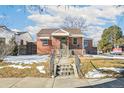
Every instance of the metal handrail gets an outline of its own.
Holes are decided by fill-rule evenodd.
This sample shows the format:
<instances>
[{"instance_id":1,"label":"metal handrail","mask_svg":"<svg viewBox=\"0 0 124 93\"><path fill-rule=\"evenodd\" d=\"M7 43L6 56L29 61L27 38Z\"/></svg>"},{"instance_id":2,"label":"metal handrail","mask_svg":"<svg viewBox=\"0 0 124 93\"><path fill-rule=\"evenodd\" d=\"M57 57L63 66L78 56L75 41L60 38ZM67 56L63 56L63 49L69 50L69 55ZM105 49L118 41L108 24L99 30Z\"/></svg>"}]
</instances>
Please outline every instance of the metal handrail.
<instances>
[{"instance_id":1,"label":"metal handrail","mask_svg":"<svg viewBox=\"0 0 124 93\"><path fill-rule=\"evenodd\" d=\"M102 72L102 70L98 69L93 63L90 59L90 63L94 69L100 72Z\"/></svg>"},{"instance_id":2,"label":"metal handrail","mask_svg":"<svg viewBox=\"0 0 124 93\"><path fill-rule=\"evenodd\" d=\"M80 77L84 76L83 75L81 71L81 65L80 64L81 62L78 56L75 54L75 63L77 70L79 78Z\"/></svg>"},{"instance_id":3,"label":"metal handrail","mask_svg":"<svg viewBox=\"0 0 124 93\"><path fill-rule=\"evenodd\" d=\"M55 57L55 53L54 49L51 53L50 58L50 76L54 76L54 65Z\"/></svg>"}]
</instances>

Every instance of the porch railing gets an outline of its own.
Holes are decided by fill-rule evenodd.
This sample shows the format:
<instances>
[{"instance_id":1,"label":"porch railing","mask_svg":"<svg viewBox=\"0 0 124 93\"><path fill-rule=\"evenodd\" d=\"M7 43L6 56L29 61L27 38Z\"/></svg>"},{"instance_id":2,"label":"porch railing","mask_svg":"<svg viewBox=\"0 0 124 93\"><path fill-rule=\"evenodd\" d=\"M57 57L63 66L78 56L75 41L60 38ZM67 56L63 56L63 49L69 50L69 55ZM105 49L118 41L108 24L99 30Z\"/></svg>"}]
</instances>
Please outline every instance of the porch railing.
<instances>
[{"instance_id":1,"label":"porch railing","mask_svg":"<svg viewBox=\"0 0 124 93\"><path fill-rule=\"evenodd\" d=\"M54 66L55 56L55 52L54 49L51 53L50 58L50 76L53 76L54 78Z\"/></svg>"},{"instance_id":2,"label":"porch railing","mask_svg":"<svg viewBox=\"0 0 124 93\"><path fill-rule=\"evenodd\" d=\"M75 64L77 71L79 77L82 77L83 75L81 71L81 63L80 65L81 62L78 56L78 55L75 54Z\"/></svg>"}]
</instances>

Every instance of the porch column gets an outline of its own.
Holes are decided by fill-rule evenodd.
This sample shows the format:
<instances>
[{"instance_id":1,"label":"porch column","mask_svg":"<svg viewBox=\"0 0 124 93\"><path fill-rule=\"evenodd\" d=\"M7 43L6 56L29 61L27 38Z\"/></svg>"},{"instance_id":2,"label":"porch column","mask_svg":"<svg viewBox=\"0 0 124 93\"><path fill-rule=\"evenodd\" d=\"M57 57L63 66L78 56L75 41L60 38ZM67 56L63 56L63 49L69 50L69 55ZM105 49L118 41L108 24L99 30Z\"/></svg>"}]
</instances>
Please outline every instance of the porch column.
<instances>
[{"instance_id":1,"label":"porch column","mask_svg":"<svg viewBox=\"0 0 124 93\"><path fill-rule=\"evenodd\" d=\"M68 58L70 54L69 51L69 35L67 38L67 56Z\"/></svg>"}]
</instances>

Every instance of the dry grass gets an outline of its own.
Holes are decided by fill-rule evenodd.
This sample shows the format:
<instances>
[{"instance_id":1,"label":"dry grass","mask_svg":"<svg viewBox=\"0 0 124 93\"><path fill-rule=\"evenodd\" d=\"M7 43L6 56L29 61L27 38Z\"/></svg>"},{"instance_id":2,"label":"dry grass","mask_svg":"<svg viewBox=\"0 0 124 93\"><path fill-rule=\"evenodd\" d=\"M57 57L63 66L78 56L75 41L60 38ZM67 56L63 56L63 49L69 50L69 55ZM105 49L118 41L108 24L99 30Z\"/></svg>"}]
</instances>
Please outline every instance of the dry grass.
<instances>
[{"instance_id":1,"label":"dry grass","mask_svg":"<svg viewBox=\"0 0 124 93\"><path fill-rule=\"evenodd\" d=\"M103 67L115 67L124 68L124 60L112 59L108 59L98 58L84 57L80 57L81 63L82 64L81 69L84 74L93 69L96 69L94 67L98 68ZM92 64L93 62L93 66Z\"/></svg>"},{"instance_id":2,"label":"dry grass","mask_svg":"<svg viewBox=\"0 0 124 93\"><path fill-rule=\"evenodd\" d=\"M0 61L0 66L6 66L12 64L10 63L6 63L2 61Z\"/></svg>"},{"instance_id":3,"label":"dry grass","mask_svg":"<svg viewBox=\"0 0 124 93\"><path fill-rule=\"evenodd\" d=\"M44 77L48 75L44 74L40 73L37 69L33 68L29 68L21 69L9 67L5 67L5 68L0 69L0 78L4 78L13 77Z\"/></svg>"},{"instance_id":4,"label":"dry grass","mask_svg":"<svg viewBox=\"0 0 124 93\"><path fill-rule=\"evenodd\" d=\"M20 64L23 66L30 66L31 68L20 69L11 67L5 67L0 69L0 78L15 77L49 77L49 69L48 71L49 66L48 62L40 62L40 63L26 64ZM46 73L44 74L45 73L41 73L35 68L38 66L44 66L44 69ZM10 64L2 62L0 62L0 66L5 66L10 65ZM19 64L14 64L17 65Z\"/></svg>"}]
</instances>

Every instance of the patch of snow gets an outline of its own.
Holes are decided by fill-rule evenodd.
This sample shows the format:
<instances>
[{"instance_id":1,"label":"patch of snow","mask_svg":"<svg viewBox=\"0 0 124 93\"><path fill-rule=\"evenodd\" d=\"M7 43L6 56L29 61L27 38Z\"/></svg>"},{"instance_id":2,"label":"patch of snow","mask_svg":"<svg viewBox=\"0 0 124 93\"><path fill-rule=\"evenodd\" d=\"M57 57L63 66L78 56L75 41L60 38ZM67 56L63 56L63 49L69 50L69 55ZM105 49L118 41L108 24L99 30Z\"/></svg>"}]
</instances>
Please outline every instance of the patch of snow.
<instances>
[{"instance_id":1,"label":"patch of snow","mask_svg":"<svg viewBox=\"0 0 124 93\"><path fill-rule=\"evenodd\" d=\"M9 67L7 66L3 66L1 67L0 68L1 69L5 67Z\"/></svg>"},{"instance_id":2,"label":"patch of snow","mask_svg":"<svg viewBox=\"0 0 124 93\"><path fill-rule=\"evenodd\" d=\"M48 59L49 55L41 55L43 56L37 55L21 55L17 56L7 56L4 60L4 62L11 63L20 63L29 64L42 62L46 62Z\"/></svg>"},{"instance_id":3,"label":"patch of snow","mask_svg":"<svg viewBox=\"0 0 124 93\"><path fill-rule=\"evenodd\" d=\"M106 71L110 70L115 72L120 73L124 72L124 68L116 68L112 67L106 68L108 67L103 67L98 69Z\"/></svg>"},{"instance_id":4,"label":"patch of snow","mask_svg":"<svg viewBox=\"0 0 124 93\"><path fill-rule=\"evenodd\" d=\"M44 73L45 74L46 73L44 69L44 66L37 66L36 68L40 73Z\"/></svg>"},{"instance_id":5,"label":"patch of snow","mask_svg":"<svg viewBox=\"0 0 124 93\"><path fill-rule=\"evenodd\" d=\"M102 55L92 55L92 57L97 57L109 59L124 59L124 56L116 55L110 55L106 56Z\"/></svg>"},{"instance_id":6,"label":"patch of snow","mask_svg":"<svg viewBox=\"0 0 124 93\"><path fill-rule=\"evenodd\" d=\"M9 65L9 67L17 68L20 69L31 68L30 66L26 66L16 65Z\"/></svg>"},{"instance_id":7,"label":"patch of snow","mask_svg":"<svg viewBox=\"0 0 124 93\"><path fill-rule=\"evenodd\" d=\"M0 69L7 67L11 67L20 69L31 68L30 66L26 66L16 65L7 65L9 66L4 66L0 67Z\"/></svg>"},{"instance_id":8,"label":"patch of snow","mask_svg":"<svg viewBox=\"0 0 124 93\"><path fill-rule=\"evenodd\" d=\"M86 78L101 78L107 76L108 76L108 74L104 74L94 69L95 70L90 71L86 74L85 75Z\"/></svg>"},{"instance_id":9,"label":"patch of snow","mask_svg":"<svg viewBox=\"0 0 124 93\"><path fill-rule=\"evenodd\" d=\"M85 77L90 78L100 78L108 76L113 76L110 74L101 73L100 71L93 69L94 70L90 71L86 74L85 73ZM112 67L106 68L108 67L103 67L101 68L97 68L100 70L106 71L110 70L115 72L120 73L124 72L124 68L116 68Z\"/></svg>"}]
</instances>

